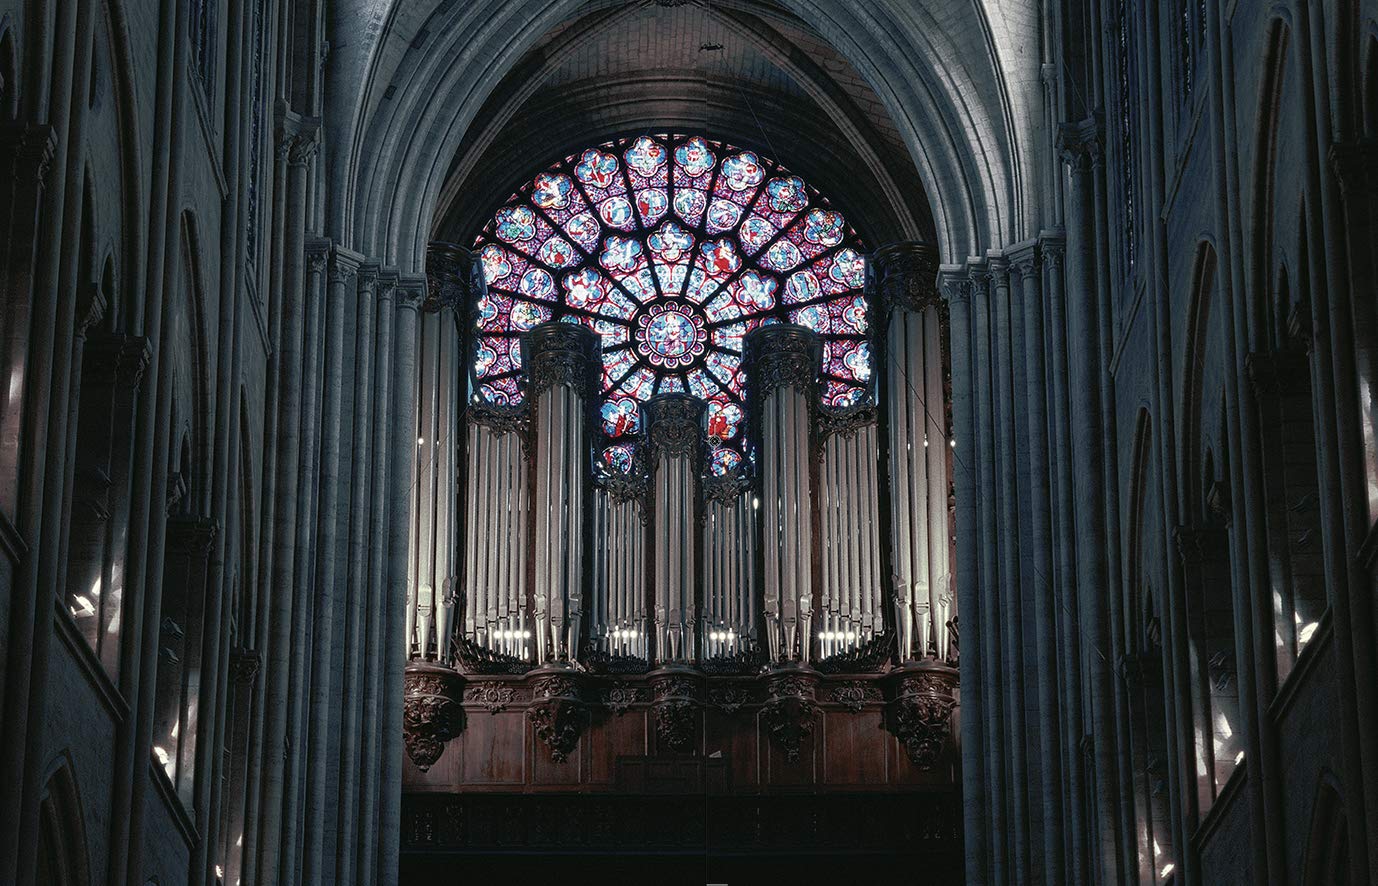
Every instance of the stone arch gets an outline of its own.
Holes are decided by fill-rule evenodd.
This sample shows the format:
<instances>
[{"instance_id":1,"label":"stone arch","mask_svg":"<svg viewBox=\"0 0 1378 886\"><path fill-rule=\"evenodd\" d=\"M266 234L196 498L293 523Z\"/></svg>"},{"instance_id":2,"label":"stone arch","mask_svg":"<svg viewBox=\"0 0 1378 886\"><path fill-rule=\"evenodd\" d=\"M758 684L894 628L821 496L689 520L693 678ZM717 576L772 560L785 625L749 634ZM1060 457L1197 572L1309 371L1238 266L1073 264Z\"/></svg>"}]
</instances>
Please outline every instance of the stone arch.
<instances>
[{"instance_id":1,"label":"stone arch","mask_svg":"<svg viewBox=\"0 0 1378 886\"><path fill-rule=\"evenodd\" d=\"M1231 370L1225 365L1223 339L1232 333L1222 317L1212 315L1217 291L1216 275L1217 259L1214 246L1205 240L1199 245L1192 277L1182 401L1183 427L1181 457L1186 523L1176 529L1176 540L1182 564L1187 617L1194 750L1191 761L1183 761L1196 775L1199 811L1205 815L1242 757L1234 627L1233 578L1230 552L1229 447L1224 425L1226 419L1224 373Z\"/></svg>"},{"instance_id":2,"label":"stone arch","mask_svg":"<svg viewBox=\"0 0 1378 886\"><path fill-rule=\"evenodd\" d=\"M7 15L0 19L0 121L12 121L17 119L19 111L18 53L16 48L15 29Z\"/></svg>"},{"instance_id":3,"label":"stone arch","mask_svg":"<svg viewBox=\"0 0 1378 886\"><path fill-rule=\"evenodd\" d=\"M1171 821L1169 780L1171 775L1167 700L1170 682L1163 653L1161 595L1163 581L1160 566L1166 553L1153 516L1161 512L1161 484L1156 476L1152 418L1147 408L1141 408L1136 422L1131 461L1129 513L1124 618L1126 658L1125 677L1129 690L1129 723L1133 805L1140 881L1153 883L1164 869L1170 873L1178 862Z\"/></svg>"},{"instance_id":4,"label":"stone arch","mask_svg":"<svg viewBox=\"0 0 1378 886\"><path fill-rule=\"evenodd\" d=\"M454 5L430 15L423 9L407 9L405 33L415 33L427 51L410 53L384 90L397 51L375 46L373 56L354 60L365 73L363 104L354 110L358 132L344 140L348 152L344 203L329 210L360 248L408 270L421 267L428 229L454 147L503 73L549 28L571 17L575 8L572 0L552 0L536 11L523 7L523 22L512 21L513 12L488 8L487 4ZM912 3L903 15L894 10L823 0L793 0L784 6L818 28L878 92L884 105L897 122L926 187L935 198L935 223L948 260L960 260L1006 240L1016 229L1010 120L987 20L972 9L960 13L971 21L938 23L934 11ZM383 34L398 28L399 43L404 29L400 5L384 13ZM978 51L964 53L953 44L959 38L979 43ZM463 59L492 58L499 62L480 71Z\"/></svg>"},{"instance_id":5,"label":"stone arch","mask_svg":"<svg viewBox=\"0 0 1378 886\"><path fill-rule=\"evenodd\" d=\"M1346 811L1338 780L1332 771L1326 770L1322 774L1312 805L1312 811L1304 862L1302 882L1305 886L1327 886L1331 884L1345 884L1352 881L1350 862L1349 829Z\"/></svg>"},{"instance_id":6,"label":"stone arch","mask_svg":"<svg viewBox=\"0 0 1378 886\"><path fill-rule=\"evenodd\" d=\"M1363 39L1362 60L1362 86L1361 90L1362 110L1361 124L1363 134L1369 138L1378 138L1378 22L1370 24Z\"/></svg>"},{"instance_id":7,"label":"stone arch","mask_svg":"<svg viewBox=\"0 0 1378 886\"><path fill-rule=\"evenodd\" d=\"M40 886L85 886L91 882L88 855L88 846L82 812L83 807L70 755L65 751L53 761L40 801L36 884Z\"/></svg>"}]
</instances>

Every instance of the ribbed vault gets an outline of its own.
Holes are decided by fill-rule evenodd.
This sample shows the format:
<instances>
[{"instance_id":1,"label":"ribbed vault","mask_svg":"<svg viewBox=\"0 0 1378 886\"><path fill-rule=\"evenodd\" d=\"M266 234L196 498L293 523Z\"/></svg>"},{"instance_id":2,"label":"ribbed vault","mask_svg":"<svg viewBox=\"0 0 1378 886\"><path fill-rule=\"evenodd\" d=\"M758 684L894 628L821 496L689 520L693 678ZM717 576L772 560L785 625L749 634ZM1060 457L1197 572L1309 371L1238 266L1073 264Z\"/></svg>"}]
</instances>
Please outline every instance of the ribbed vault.
<instances>
[{"instance_id":1,"label":"ribbed vault","mask_svg":"<svg viewBox=\"0 0 1378 886\"><path fill-rule=\"evenodd\" d=\"M541 3L359 2L332 38L332 63L360 79L358 104L333 118L353 118L353 128L328 139L346 180L327 193L327 213L344 238L406 271L419 266L424 243L435 234L463 236L498 192L574 144L661 127L690 128L767 151L854 204L847 207L863 233L882 240L932 236L951 262L1028 234L1013 118L1027 112L1036 66L1034 47L1006 45L999 35L1025 0L995 0L963 6L930 0L859 5L839 0L672 0L645 2L550 0ZM1024 69L1011 77L1006 63Z\"/></svg>"}]
</instances>

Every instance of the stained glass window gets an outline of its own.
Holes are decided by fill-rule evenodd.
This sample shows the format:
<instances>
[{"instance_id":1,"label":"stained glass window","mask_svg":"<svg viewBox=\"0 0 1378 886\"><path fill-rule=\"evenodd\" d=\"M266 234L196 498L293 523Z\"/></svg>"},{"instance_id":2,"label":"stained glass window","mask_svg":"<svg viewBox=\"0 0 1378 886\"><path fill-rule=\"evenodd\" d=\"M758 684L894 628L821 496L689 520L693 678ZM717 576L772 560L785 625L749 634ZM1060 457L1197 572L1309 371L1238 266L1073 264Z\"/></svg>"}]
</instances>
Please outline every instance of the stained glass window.
<instances>
[{"instance_id":1,"label":"stained glass window","mask_svg":"<svg viewBox=\"0 0 1378 886\"><path fill-rule=\"evenodd\" d=\"M476 240L489 292L478 306L478 336L473 365L476 393L491 404L511 407L523 399L520 334L550 320L585 324L601 337L603 360L599 407L604 468L625 473L633 465L633 440L641 431L639 406L656 393L685 392L706 402L710 471L724 475L743 462L746 400L741 362L744 335L761 324L792 322L814 329L824 341L820 391L825 406L844 409L865 397L872 373L861 242L840 212L796 174L759 154L694 135L648 135L615 141L569 156L521 187L495 214Z\"/></svg>"}]
</instances>

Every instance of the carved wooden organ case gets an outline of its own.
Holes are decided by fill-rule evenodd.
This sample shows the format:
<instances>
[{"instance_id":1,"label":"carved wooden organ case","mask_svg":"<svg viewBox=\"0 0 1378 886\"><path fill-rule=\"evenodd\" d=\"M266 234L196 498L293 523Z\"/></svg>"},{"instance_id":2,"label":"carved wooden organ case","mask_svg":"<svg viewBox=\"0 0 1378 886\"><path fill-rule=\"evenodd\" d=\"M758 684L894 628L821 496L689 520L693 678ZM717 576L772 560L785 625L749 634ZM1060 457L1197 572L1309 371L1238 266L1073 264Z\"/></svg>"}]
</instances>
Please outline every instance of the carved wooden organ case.
<instances>
[{"instance_id":1,"label":"carved wooden organ case","mask_svg":"<svg viewBox=\"0 0 1378 886\"><path fill-rule=\"evenodd\" d=\"M579 323L544 323L531 328L520 343L525 395L517 408L496 407L474 394L467 380L469 311L483 292L476 259L459 247L433 243L428 265L433 309L422 325L418 452L412 528L412 573L407 592L406 785L409 792L655 791L656 760L672 760L701 788L760 793L780 784L841 791L905 788L954 790L953 721L958 698L955 594L951 584L951 519L945 317L935 293L936 257L927 245L903 244L882 249L867 261L875 376L869 397L843 412L827 411L818 397L819 340L810 329L783 323L760 326L745 337L747 457L727 472L709 471L714 442L701 400L684 393L659 394L641 405L637 438L617 471L598 458L599 425L593 406L600 363L598 336Z\"/></svg>"}]
</instances>

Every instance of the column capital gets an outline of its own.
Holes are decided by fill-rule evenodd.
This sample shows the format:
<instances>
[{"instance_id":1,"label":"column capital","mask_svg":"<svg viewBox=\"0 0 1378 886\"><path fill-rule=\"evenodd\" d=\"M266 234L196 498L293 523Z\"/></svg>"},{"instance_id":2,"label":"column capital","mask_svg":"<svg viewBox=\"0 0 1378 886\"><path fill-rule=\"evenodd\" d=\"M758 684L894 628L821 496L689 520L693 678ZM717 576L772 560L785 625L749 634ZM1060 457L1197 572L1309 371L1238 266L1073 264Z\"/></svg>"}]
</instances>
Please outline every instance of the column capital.
<instances>
[{"instance_id":1,"label":"column capital","mask_svg":"<svg viewBox=\"0 0 1378 886\"><path fill-rule=\"evenodd\" d=\"M325 272L333 244L329 238L311 237L306 240L305 250L309 272L315 274L320 274Z\"/></svg>"},{"instance_id":2,"label":"column capital","mask_svg":"<svg viewBox=\"0 0 1378 886\"><path fill-rule=\"evenodd\" d=\"M106 296L99 285L94 282L89 282L79 287L76 316L76 336L83 339L90 327L99 322L104 315L108 305Z\"/></svg>"},{"instance_id":3,"label":"column capital","mask_svg":"<svg viewBox=\"0 0 1378 886\"><path fill-rule=\"evenodd\" d=\"M426 277L422 274L399 274L396 279L395 290L398 307L418 311L424 302L426 290Z\"/></svg>"},{"instance_id":4,"label":"column capital","mask_svg":"<svg viewBox=\"0 0 1378 886\"><path fill-rule=\"evenodd\" d=\"M1355 205L1372 205L1378 197L1378 139L1361 139L1332 144L1327 155L1340 187L1342 197L1347 201L1359 201Z\"/></svg>"},{"instance_id":5,"label":"column capital","mask_svg":"<svg viewBox=\"0 0 1378 886\"><path fill-rule=\"evenodd\" d=\"M1010 248L1005 253L1014 272L1026 280L1034 276L1040 266L1040 253L1038 240L1027 240Z\"/></svg>"},{"instance_id":6,"label":"column capital","mask_svg":"<svg viewBox=\"0 0 1378 886\"><path fill-rule=\"evenodd\" d=\"M560 322L546 322L538 325L521 337L522 361L528 376L528 398L533 400L546 390L557 385L566 385L585 399L590 406L597 387L597 380L601 366L601 342L599 336L585 325Z\"/></svg>"},{"instance_id":7,"label":"column capital","mask_svg":"<svg viewBox=\"0 0 1378 886\"><path fill-rule=\"evenodd\" d=\"M140 336L115 334L96 336L85 345L84 366L103 378L113 378L116 385L121 387L136 388L151 358L151 350L147 338Z\"/></svg>"},{"instance_id":8,"label":"column capital","mask_svg":"<svg viewBox=\"0 0 1378 886\"><path fill-rule=\"evenodd\" d=\"M1174 529L1174 539L1181 559L1184 565L1193 566L1207 562L1210 558L1224 550L1226 541L1226 533L1222 527L1213 526L1189 525L1183 524Z\"/></svg>"},{"instance_id":9,"label":"column capital","mask_svg":"<svg viewBox=\"0 0 1378 886\"><path fill-rule=\"evenodd\" d=\"M949 306L956 304L966 305L969 301L970 295L970 281L966 268L962 266L944 266L938 277L938 286Z\"/></svg>"},{"instance_id":10,"label":"column capital","mask_svg":"<svg viewBox=\"0 0 1378 886\"><path fill-rule=\"evenodd\" d=\"M933 245L918 241L903 241L882 246L873 253L868 264L877 295L884 300L885 309L900 308L917 312L939 301L937 282L939 267L938 251Z\"/></svg>"},{"instance_id":11,"label":"column capital","mask_svg":"<svg viewBox=\"0 0 1378 886\"><path fill-rule=\"evenodd\" d=\"M1065 257L1066 247L1065 233L1060 230L1041 232L1039 239L1039 253L1047 267L1051 270L1058 270L1062 268Z\"/></svg>"},{"instance_id":12,"label":"column capital","mask_svg":"<svg viewBox=\"0 0 1378 886\"><path fill-rule=\"evenodd\" d=\"M380 302L392 303L396 298L396 292L399 276L395 269L387 268L379 268L377 276L376 296Z\"/></svg>"},{"instance_id":13,"label":"column capital","mask_svg":"<svg viewBox=\"0 0 1378 886\"><path fill-rule=\"evenodd\" d=\"M27 178L40 184L45 181L56 149L56 134L53 126L46 124L0 126L0 153L5 153L12 157L16 165L27 172Z\"/></svg>"},{"instance_id":14,"label":"column capital","mask_svg":"<svg viewBox=\"0 0 1378 886\"><path fill-rule=\"evenodd\" d=\"M772 324L759 327L748 333L744 340L744 354L743 367L749 381L748 394L752 402L758 404L778 388L794 385L813 391L821 361L821 342L814 330L795 324Z\"/></svg>"},{"instance_id":15,"label":"column capital","mask_svg":"<svg viewBox=\"0 0 1378 886\"><path fill-rule=\"evenodd\" d=\"M1059 124L1058 128L1056 146L1060 159L1074 173L1089 171L1092 167L1100 165L1104 160L1104 134L1102 121L1097 113L1082 120Z\"/></svg>"},{"instance_id":16,"label":"column capital","mask_svg":"<svg viewBox=\"0 0 1378 886\"><path fill-rule=\"evenodd\" d=\"M294 166L305 166L318 152L320 145L319 135L321 124L320 118L300 115L290 110L284 102L279 102L276 111L276 157Z\"/></svg>"},{"instance_id":17,"label":"column capital","mask_svg":"<svg viewBox=\"0 0 1378 886\"><path fill-rule=\"evenodd\" d=\"M363 262L363 256L345 247L336 244L331 251L328 272L328 281L332 284L342 284L351 276L355 275L359 270Z\"/></svg>"},{"instance_id":18,"label":"column capital","mask_svg":"<svg viewBox=\"0 0 1378 886\"><path fill-rule=\"evenodd\" d=\"M652 450L652 461L657 461L660 457L673 458L684 457L695 459L701 449L703 416L706 408L704 402L687 394L669 393L652 397L642 408L646 418L647 440Z\"/></svg>"}]
</instances>

